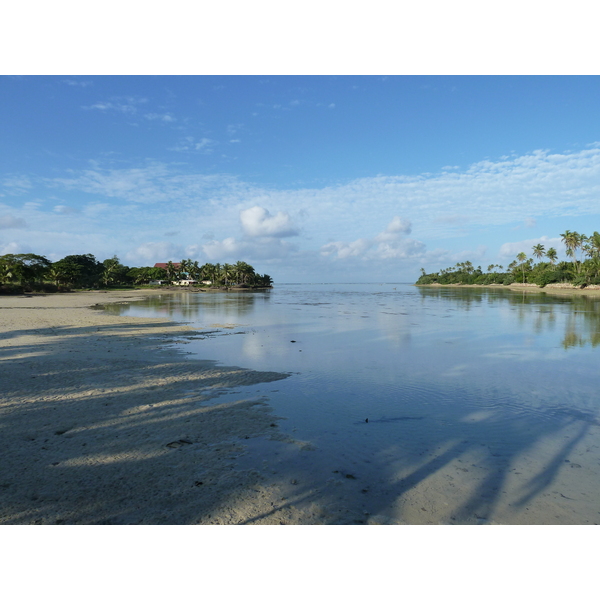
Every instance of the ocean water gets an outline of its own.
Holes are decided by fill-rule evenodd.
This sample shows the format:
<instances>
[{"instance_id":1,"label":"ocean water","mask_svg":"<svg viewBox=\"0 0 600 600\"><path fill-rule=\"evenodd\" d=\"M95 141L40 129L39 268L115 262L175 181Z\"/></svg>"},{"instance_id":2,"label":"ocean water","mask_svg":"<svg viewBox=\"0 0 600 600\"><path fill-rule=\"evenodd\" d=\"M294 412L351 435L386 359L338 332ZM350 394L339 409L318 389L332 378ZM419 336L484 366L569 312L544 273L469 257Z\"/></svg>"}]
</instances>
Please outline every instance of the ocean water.
<instances>
[{"instance_id":1,"label":"ocean water","mask_svg":"<svg viewBox=\"0 0 600 600\"><path fill-rule=\"evenodd\" d=\"M250 292L170 294L108 309L130 316L159 316L187 322L207 335L183 347L190 355L232 366L289 373L289 378L273 383L228 390L214 402L264 397L283 420L277 422L278 431L297 440L298 444L249 439L247 455L239 463L246 468L260 467L271 479L292 483L295 502L320 510L322 523L389 523L484 524L489 523L594 524L600 522L600 297L575 297L497 289L420 288L407 284L286 284L267 291Z\"/></svg>"}]
</instances>

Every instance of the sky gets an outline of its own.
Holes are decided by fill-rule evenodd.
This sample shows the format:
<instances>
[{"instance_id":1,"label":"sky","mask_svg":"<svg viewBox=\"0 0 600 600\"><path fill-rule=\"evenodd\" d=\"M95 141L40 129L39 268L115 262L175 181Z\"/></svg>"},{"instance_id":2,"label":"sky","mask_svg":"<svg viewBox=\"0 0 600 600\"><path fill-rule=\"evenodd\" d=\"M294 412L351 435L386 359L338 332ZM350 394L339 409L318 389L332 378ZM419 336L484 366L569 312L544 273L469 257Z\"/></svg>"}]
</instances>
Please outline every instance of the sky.
<instances>
[{"instance_id":1,"label":"sky","mask_svg":"<svg viewBox=\"0 0 600 600\"><path fill-rule=\"evenodd\" d=\"M0 78L0 254L32 252L57 260L68 254L93 253L99 261L116 255L128 266L142 266L184 258L215 263L246 261L278 282L414 282L422 267L428 273L469 259L474 265L509 264L521 250L530 255L532 245L554 246L564 257L560 234L569 229L588 234L600 228L600 78L596 76L369 76L247 75L133 76L6 75Z\"/></svg>"}]
</instances>

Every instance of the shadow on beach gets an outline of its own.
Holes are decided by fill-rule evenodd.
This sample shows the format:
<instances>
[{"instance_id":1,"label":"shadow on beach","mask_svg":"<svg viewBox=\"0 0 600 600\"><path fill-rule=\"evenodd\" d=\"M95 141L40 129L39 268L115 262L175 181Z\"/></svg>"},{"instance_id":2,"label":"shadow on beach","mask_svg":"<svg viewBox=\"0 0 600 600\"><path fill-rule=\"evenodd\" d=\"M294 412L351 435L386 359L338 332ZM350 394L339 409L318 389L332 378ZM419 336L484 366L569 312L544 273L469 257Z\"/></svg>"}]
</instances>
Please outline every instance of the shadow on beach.
<instances>
[{"instance_id":1,"label":"shadow on beach","mask_svg":"<svg viewBox=\"0 0 600 600\"><path fill-rule=\"evenodd\" d=\"M578 482L594 477L584 459L585 447L598 440L598 419L594 413L558 406L539 414L533 411L508 422L494 413L474 417L471 409L454 407L452 414L432 414L425 406L417 419L404 416L352 424L363 439L376 435L379 427L393 428L394 445L364 453L349 450L333 457L325 447L292 439L267 402L276 382L290 375L221 366L212 361L189 358L164 343L202 337L203 332L180 333L178 323L132 323L22 329L1 335L4 340L35 334L36 342L0 347L2 370L2 398L0 486L0 523L9 524L287 524L436 523L477 524L499 522L584 523L599 512L596 498L587 496ZM541 447L538 460L528 462L528 456ZM511 444L503 444L499 429Z\"/></svg>"}]
</instances>

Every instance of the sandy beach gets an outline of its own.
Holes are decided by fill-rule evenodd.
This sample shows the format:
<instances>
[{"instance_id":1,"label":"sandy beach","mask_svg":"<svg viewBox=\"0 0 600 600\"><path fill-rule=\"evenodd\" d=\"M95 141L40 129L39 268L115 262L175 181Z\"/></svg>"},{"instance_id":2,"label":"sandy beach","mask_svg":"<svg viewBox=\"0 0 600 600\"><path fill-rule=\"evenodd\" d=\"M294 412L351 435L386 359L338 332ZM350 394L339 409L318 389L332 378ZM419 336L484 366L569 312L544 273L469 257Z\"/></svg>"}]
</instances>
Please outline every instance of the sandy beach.
<instances>
[{"instance_id":1,"label":"sandy beach","mask_svg":"<svg viewBox=\"0 0 600 600\"><path fill-rule=\"evenodd\" d=\"M599 446L597 423L566 416L557 431L551 428L534 446L511 457L480 455L485 445L486 414L466 413L473 423L471 433L448 433L448 419L432 414L422 421L408 421L422 433L402 438L383 454L359 461L351 447L348 455L327 456L323 449L299 438L294 426L281 427L282 419L270 407L289 373L250 370L198 358L185 345L209 334L170 320L121 316L92 308L107 303L127 303L165 290L0 296L0 524L442 524L457 523L572 524L595 523L598 510L594 488L597 472L594 449ZM535 486L541 477L552 478L522 506L524 484ZM492 483L500 478L502 492ZM483 518L488 507L493 519Z\"/></svg>"},{"instance_id":2,"label":"sandy beach","mask_svg":"<svg viewBox=\"0 0 600 600\"><path fill-rule=\"evenodd\" d=\"M442 288L446 287L451 288L499 289L505 289L522 292L533 292L560 295L587 295L596 296L600 295L600 285L590 285L584 288L578 288L566 283L561 283L549 284L542 288L535 284L531 283L513 283L507 286L500 284L489 284L485 285L473 284L447 284L432 283L428 284L420 284L415 286L425 288L429 287Z\"/></svg>"},{"instance_id":3,"label":"sandy beach","mask_svg":"<svg viewBox=\"0 0 600 600\"><path fill-rule=\"evenodd\" d=\"M101 303L130 301L159 291L98 292L0 297L0 413L1 417L0 522L4 524L214 524L315 522L314 518L291 507L281 508L287 492L281 483L268 482L258 468L238 468L237 459L247 453L244 442L257 438L287 442L292 450L301 452L303 445L278 433L278 419L268 405L269 384L288 376L282 373L249 371L187 356L185 342L203 333L167 320L116 317L90 307ZM218 402L219 397L233 388L242 390L235 401ZM244 393L244 386L265 383L260 395Z\"/></svg>"}]
</instances>

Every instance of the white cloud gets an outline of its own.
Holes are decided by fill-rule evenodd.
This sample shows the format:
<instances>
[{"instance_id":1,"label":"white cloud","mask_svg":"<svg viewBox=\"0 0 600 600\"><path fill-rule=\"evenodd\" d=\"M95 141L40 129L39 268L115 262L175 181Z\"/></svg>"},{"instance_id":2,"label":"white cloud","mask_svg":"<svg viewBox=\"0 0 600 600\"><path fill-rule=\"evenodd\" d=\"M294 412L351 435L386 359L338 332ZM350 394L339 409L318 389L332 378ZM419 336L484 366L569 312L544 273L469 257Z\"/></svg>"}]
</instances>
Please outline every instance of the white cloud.
<instances>
[{"instance_id":1,"label":"white cloud","mask_svg":"<svg viewBox=\"0 0 600 600\"><path fill-rule=\"evenodd\" d=\"M162 114L154 113L148 113L144 114L144 118L151 121L155 120L159 120L168 123L177 121L175 117L169 113Z\"/></svg>"},{"instance_id":2,"label":"white cloud","mask_svg":"<svg viewBox=\"0 0 600 600\"><path fill-rule=\"evenodd\" d=\"M31 209L36 210L41 207L44 203L44 201L28 201L23 204L23 208L27 210Z\"/></svg>"},{"instance_id":3,"label":"white cloud","mask_svg":"<svg viewBox=\"0 0 600 600\"><path fill-rule=\"evenodd\" d=\"M383 231L371 239L361 238L351 242L330 242L321 247L321 255L327 257L332 256L341 260L353 257L359 257L372 260L402 259L425 254L425 244L417 240L404 237L410 233L412 228L410 221L394 216L392 220Z\"/></svg>"},{"instance_id":4,"label":"white cloud","mask_svg":"<svg viewBox=\"0 0 600 600\"><path fill-rule=\"evenodd\" d=\"M468 261L475 262L483 261L486 255L488 248L484 245L479 245L476 250L467 250L459 252L453 253L448 253L444 255L444 259L449 263L454 264L458 262Z\"/></svg>"},{"instance_id":5,"label":"white cloud","mask_svg":"<svg viewBox=\"0 0 600 600\"><path fill-rule=\"evenodd\" d=\"M80 212L80 209L65 205L56 205L53 210L57 213L60 214L75 214Z\"/></svg>"},{"instance_id":6,"label":"white cloud","mask_svg":"<svg viewBox=\"0 0 600 600\"><path fill-rule=\"evenodd\" d=\"M297 252L297 248L284 240L276 238L263 238L236 240L234 237L230 237L220 241L211 241L202 245L202 250L209 261L237 260L244 260L248 261L259 260L273 260L284 259L291 256L295 252Z\"/></svg>"},{"instance_id":7,"label":"white cloud","mask_svg":"<svg viewBox=\"0 0 600 600\"><path fill-rule=\"evenodd\" d=\"M0 229L12 229L23 228L27 227L25 220L21 218L17 218L11 215L0 216Z\"/></svg>"},{"instance_id":8,"label":"white cloud","mask_svg":"<svg viewBox=\"0 0 600 600\"><path fill-rule=\"evenodd\" d=\"M245 249L244 244L239 242L232 236L221 241L215 240L202 245L202 250L210 261L221 260L226 258L230 258L241 255Z\"/></svg>"},{"instance_id":9,"label":"white cloud","mask_svg":"<svg viewBox=\"0 0 600 600\"><path fill-rule=\"evenodd\" d=\"M31 252L31 248L27 245L25 245L15 242L11 242L0 246L0 256L7 254L18 254L27 253Z\"/></svg>"},{"instance_id":10,"label":"white cloud","mask_svg":"<svg viewBox=\"0 0 600 600\"><path fill-rule=\"evenodd\" d=\"M140 202L152 202L168 200L168 192L161 187L161 177L167 174L167 170L159 166L137 169L109 170L85 170L78 176L70 179L58 178L48 181L49 185L62 187L68 190L78 190L111 198L118 198Z\"/></svg>"},{"instance_id":11,"label":"white cloud","mask_svg":"<svg viewBox=\"0 0 600 600\"><path fill-rule=\"evenodd\" d=\"M170 260L176 262L183 258L183 247L169 242L148 242L138 246L126 254L126 260L132 263L148 266L152 266L157 262L167 262Z\"/></svg>"},{"instance_id":12,"label":"white cloud","mask_svg":"<svg viewBox=\"0 0 600 600\"><path fill-rule=\"evenodd\" d=\"M383 232L374 239L379 242L384 242L397 239L401 235L410 235L412 228L410 221L401 218L397 216L395 216Z\"/></svg>"},{"instance_id":13,"label":"white cloud","mask_svg":"<svg viewBox=\"0 0 600 600\"><path fill-rule=\"evenodd\" d=\"M196 151L205 154L210 154L214 152L214 147L218 143L211 139L204 137L197 141L193 136L187 136L184 138L180 139L176 146L169 148L170 151L185 152L192 152Z\"/></svg>"},{"instance_id":14,"label":"white cloud","mask_svg":"<svg viewBox=\"0 0 600 600\"><path fill-rule=\"evenodd\" d=\"M244 233L251 237L286 237L299 235L297 229L293 226L290 215L283 212L279 212L272 217L267 209L257 206L240 211L240 219Z\"/></svg>"},{"instance_id":15,"label":"white cloud","mask_svg":"<svg viewBox=\"0 0 600 600\"><path fill-rule=\"evenodd\" d=\"M203 138L198 142L194 143L194 149L197 150L201 150L208 151L212 152L212 150L209 150L210 146L214 145L215 143L214 141L208 138Z\"/></svg>"},{"instance_id":16,"label":"white cloud","mask_svg":"<svg viewBox=\"0 0 600 600\"><path fill-rule=\"evenodd\" d=\"M469 227L523 223L523 211L525 206L529 219L538 219L544 216L579 216L597 213L600 194L600 148L590 148L575 154L553 155L543 152L496 162L482 161L461 172L447 172L426 176L381 176L354 180L341 185L310 189L280 190L256 187L231 176L218 175L180 174L167 165L153 164L139 169L90 169L72 177L52 180L54 185L136 202L179 202L207 201L228 208L242 203L242 209L268 204L287 214L305 209L311 215L313 234L320 233L324 242L332 230L346 232L348 236L361 237L359 229L376 227L381 214L400 214L418 224L420 236L438 239L452 237L468 223ZM189 137L183 140L181 149L202 151L211 145L208 138L196 139Z\"/></svg>"},{"instance_id":17,"label":"white cloud","mask_svg":"<svg viewBox=\"0 0 600 600\"><path fill-rule=\"evenodd\" d=\"M241 240L231 236L221 240L211 239L202 246L202 250L208 259L212 261L233 259L238 260L247 260L258 259L265 260L282 259L297 251L297 247L281 239L298 235L298 230L294 227L290 214L279 212L275 215L271 215L267 209L259 206L254 206L248 209L241 210L238 215L244 236ZM210 239L211 235L205 237Z\"/></svg>"},{"instance_id":18,"label":"white cloud","mask_svg":"<svg viewBox=\"0 0 600 600\"><path fill-rule=\"evenodd\" d=\"M25 193L29 191L33 186L31 181L29 177L23 176L9 176L2 181L2 184L6 192L13 195L20 195Z\"/></svg>"},{"instance_id":19,"label":"white cloud","mask_svg":"<svg viewBox=\"0 0 600 600\"><path fill-rule=\"evenodd\" d=\"M424 255L426 248L425 244L418 240L406 238L408 239L399 240L393 243L381 243L377 248L376 257L383 259L406 259Z\"/></svg>"},{"instance_id":20,"label":"white cloud","mask_svg":"<svg viewBox=\"0 0 600 600\"><path fill-rule=\"evenodd\" d=\"M373 241L365 238L361 238L353 242L348 243L342 242L331 242L325 245L321 249L321 256L331 256L335 253L337 253L335 257L339 259L345 259L351 257L363 256L365 252L373 246Z\"/></svg>"},{"instance_id":21,"label":"white cloud","mask_svg":"<svg viewBox=\"0 0 600 600\"><path fill-rule=\"evenodd\" d=\"M93 82L91 81L68 80L67 80L63 80L64 83L70 86L88 87L89 86L93 85Z\"/></svg>"},{"instance_id":22,"label":"white cloud","mask_svg":"<svg viewBox=\"0 0 600 600\"><path fill-rule=\"evenodd\" d=\"M99 110L103 112L112 111L120 112L124 114L132 115L137 113L138 105L147 103L149 101L145 98L133 97L128 96L126 97L115 97L110 99L110 101L99 101L90 106L85 106L82 108L89 110Z\"/></svg>"},{"instance_id":23,"label":"white cloud","mask_svg":"<svg viewBox=\"0 0 600 600\"><path fill-rule=\"evenodd\" d=\"M465 215L455 214L448 214L437 217L433 220L433 223L450 224L448 225L461 224L465 224L469 221L469 217Z\"/></svg>"},{"instance_id":24,"label":"white cloud","mask_svg":"<svg viewBox=\"0 0 600 600\"><path fill-rule=\"evenodd\" d=\"M243 124L231 124L227 126L226 130L229 137L233 137L239 130L243 128Z\"/></svg>"},{"instance_id":25,"label":"white cloud","mask_svg":"<svg viewBox=\"0 0 600 600\"><path fill-rule=\"evenodd\" d=\"M559 252L564 249L562 238L558 237L550 238L546 236L542 236L542 237L507 243L502 244L498 253L501 258L505 259L509 258L513 260L518 253L523 252L531 257L532 255L532 247L538 244L542 244L547 251L551 246Z\"/></svg>"}]
</instances>

